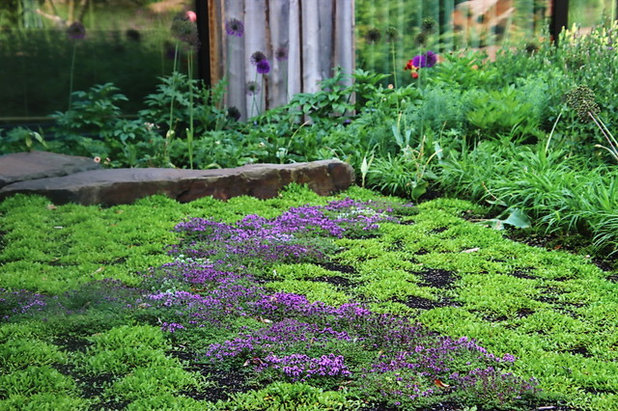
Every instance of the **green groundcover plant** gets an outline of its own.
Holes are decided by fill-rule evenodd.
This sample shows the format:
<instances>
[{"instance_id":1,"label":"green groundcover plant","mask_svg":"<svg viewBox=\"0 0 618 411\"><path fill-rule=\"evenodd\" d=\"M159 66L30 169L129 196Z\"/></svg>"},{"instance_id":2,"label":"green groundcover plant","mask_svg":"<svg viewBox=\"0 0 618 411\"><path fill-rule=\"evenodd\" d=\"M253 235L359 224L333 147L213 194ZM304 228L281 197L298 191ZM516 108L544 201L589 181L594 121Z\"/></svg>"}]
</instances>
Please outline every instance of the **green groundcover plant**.
<instances>
[{"instance_id":1,"label":"green groundcover plant","mask_svg":"<svg viewBox=\"0 0 618 411\"><path fill-rule=\"evenodd\" d=\"M529 246L504 239L502 233L467 220L479 219L486 210L465 201L443 198L415 206L356 187L336 197L322 198L305 188L293 185L276 198L264 201L242 196L224 203L207 197L184 205L161 196L140 199L136 204L111 207L55 206L42 197L15 196L0 203L2 242L0 257L1 315L0 334L0 406L9 409L101 409L405 409L426 408L529 409L542 406L560 406L578 409L612 409L618 390L616 362L616 271L602 271L584 257Z\"/></svg>"}]
</instances>

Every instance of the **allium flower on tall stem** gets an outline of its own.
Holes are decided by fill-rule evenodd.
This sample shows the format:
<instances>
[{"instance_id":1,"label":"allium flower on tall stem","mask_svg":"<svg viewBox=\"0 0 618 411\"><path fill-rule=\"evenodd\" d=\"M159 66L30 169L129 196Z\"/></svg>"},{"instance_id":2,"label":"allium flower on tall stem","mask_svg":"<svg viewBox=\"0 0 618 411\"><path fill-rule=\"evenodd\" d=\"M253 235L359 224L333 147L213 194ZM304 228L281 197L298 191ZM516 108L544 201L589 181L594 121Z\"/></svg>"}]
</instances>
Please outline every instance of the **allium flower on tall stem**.
<instances>
[{"instance_id":1,"label":"allium flower on tall stem","mask_svg":"<svg viewBox=\"0 0 618 411\"><path fill-rule=\"evenodd\" d=\"M78 21L74 22L68 27L66 32L69 39L74 40L80 40L84 38L86 34L85 26L81 23L81 22Z\"/></svg>"},{"instance_id":2,"label":"allium flower on tall stem","mask_svg":"<svg viewBox=\"0 0 618 411\"><path fill-rule=\"evenodd\" d=\"M77 40L81 40L85 38L86 34L85 26L81 22L78 21L74 22L67 28L66 33L69 40L73 41L73 47L71 63L70 71L69 84L69 95L68 108L70 111L72 104L72 98L74 82L74 72L76 57L77 44Z\"/></svg>"},{"instance_id":3,"label":"allium flower on tall stem","mask_svg":"<svg viewBox=\"0 0 618 411\"><path fill-rule=\"evenodd\" d=\"M271 68L270 63L264 53L260 51L255 51L250 57L250 63L256 66L256 70L255 83L259 82L258 81L258 74L265 75L269 73ZM254 107L256 111L256 115L260 113L261 109L257 107L256 98L257 93L249 94L253 96L252 107L252 113Z\"/></svg>"},{"instance_id":4,"label":"allium flower on tall stem","mask_svg":"<svg viewBox=\"0 0 618 411\"><path fill-rule=\"evenodd\" d=\"M275 58L278 63L280 67L280 71L283 75L282 81L286 91L286 101L288 101L289 97L287 93L288 89L287 84L287 61L289 56L287 47L281 46L275 50Z\"/></svg>"},{"instance_id":5,"label":"allium flower on tall stem","mask_svg":"<svg viewBox=\"0 0 618 411\"><path fill-rule=\"evenodd\" d=\"M275 51L275 59L279 61L287 61L288 57L288 49L284 47L278 47Z\"/></svg>"},{"instance_id":6,"label":"allium flower on tall stem","mask_svg":"<svg viewBox=\"0 0 618 411\"><path fill-rule=\"evenodd\" d=\"M260 51L256 51L251 55L250 60L251 64L256 65L260 63L261 61L266 60L266 57L264 53Z\"/></svg>"},{"instance_id":7,"label":"allium flower on tall stem","mask_svg":"<svg viewBox=\"0 0 618 411\"><path fill-rule=\"evenodd\" d=\"M235 18L232 18L226 22L225 29L227 34L231 36L242 37L244 33L244 24L239 20Z\"/></svg>"},{"instance_id":8,"label":"allium flower on tall stem","mask_svg":"<svg viewBox=\"0 0 618 411\"><path fill-rule=\"evenodd\" d=\"M265 60L262 60L256 64L257 73L262 74L268 74L270 71L270 64L268 60L264 59Z\"/></svg>"},{"instance_id":9,"label":"allium flower on tall stem","mask_svg":"<svg viewBox=\"0 0 618 411\"><path fill-rule=\"evenodd\" d=\"M189 87L189 128L186 129L187 145L190 167L193 168L193 137L194 133L193 76L193 53L199 46L199 39L196 21L198 17L194 11L189 10L183 14L177 16L172 22L171 31L172 35L177 38L174 53L174 62L173 71L176 72L179 42L183 43L188 46L187 63L187 68ZM167 148L174 135L172 129L174 100L173 96L170 105L170 115L168 127L168 131L166 135L166 143L165 156L167 160Z\"/></svg>"},{"instance_id":10,"label":"allium flower on tall stem","mask_svg":"<svg viewBox=\"0 0 618 411\"><path fill-rule=\"evenodd\" d=\"M261 90L260 86L257 82L253 81L249 81L246 86L247 90L247 94L250 96L254 96L258 94Z\"/></svg>"},{"instance_id":11,"label":"allium flower on tall stem","mask_svg":"<svg viewBox=\"0 0 618 411\"><path fill-rule=\"evenodd\" d=\"M394 88L397 88L398 83L397 79L396 62L396 55L395 44L399 39L399 32L395 27L389 26L386 31L386 41L389 43L391 56L392 68Z\"/></svg>"}]
</instances>

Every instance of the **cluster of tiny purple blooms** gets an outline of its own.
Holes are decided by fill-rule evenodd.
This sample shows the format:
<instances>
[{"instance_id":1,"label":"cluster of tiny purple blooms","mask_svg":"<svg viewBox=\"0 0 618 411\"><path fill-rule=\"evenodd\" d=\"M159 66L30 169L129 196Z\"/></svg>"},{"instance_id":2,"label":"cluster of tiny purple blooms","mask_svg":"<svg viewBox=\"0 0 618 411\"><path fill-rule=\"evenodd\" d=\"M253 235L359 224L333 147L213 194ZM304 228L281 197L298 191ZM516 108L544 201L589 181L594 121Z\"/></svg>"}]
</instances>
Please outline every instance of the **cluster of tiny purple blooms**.
<instances>
[{"instance_id":1,"label":"cluster of tiny purple blooms","mask_svg":"<svg viewBox=\"0 0 618 411\"><path fill-rule=\"evenodd\" d=\"M271 220L252 214L231 225L209 219L195 218L179 223L174 229L182 237L168 252L179 258L159 269L162 275L190 285L193 291L167 291L145 295L141 302L174 313L174 320L163 323L162 329L171 333L188 331L192 327L227 327L231 318L246 317L260 320L262 327L239 330L235 338L208 345L201 359L216 364L250 368L254 373L273 372L290 381L331 381L334 387L340 384L354 386L369 397L378 394L385 402L396 405L431 398L441 399L458 395L500 405L514 404L539 391L534 380L526 381L506 371L515 360L512 355L496 356L466 337L456 339L437 335L404 317L375 313L356 301L333 307L319 301L309 301L306 296L287 292L272 292L261 285L259 272L275 263L326 262L333 239L349 236L375 236L380 223L396 221L391 206L380 203L367 203L347 199L320 206L295 207ZM371 362L355 360L354 351L376 353Z\"/></svg>"}]
</instances>

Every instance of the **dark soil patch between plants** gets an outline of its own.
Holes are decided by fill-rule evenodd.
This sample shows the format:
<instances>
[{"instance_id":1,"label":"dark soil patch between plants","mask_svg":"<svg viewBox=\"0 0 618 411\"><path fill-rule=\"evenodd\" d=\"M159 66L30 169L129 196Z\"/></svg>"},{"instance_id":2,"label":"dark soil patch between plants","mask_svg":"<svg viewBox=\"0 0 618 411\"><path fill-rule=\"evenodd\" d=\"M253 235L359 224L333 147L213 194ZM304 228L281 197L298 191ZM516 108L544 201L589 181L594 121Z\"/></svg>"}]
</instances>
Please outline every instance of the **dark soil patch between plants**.
<instances>
[{"instance_id":1,"label":"dark soil patch between plants","mask_svg":"<svg viewBox=\"0 0 618 411\"><path fill-rule=\"evenodd\" d=\"M78 338L71 335L59 335L54 341L54 343L66 351L75 352L85 352L92 343L82 338Z\"/></svg>"},{"instance_id":2,"label":"dark soil patch between plants","mask_svg":"<svg viewBox=\"0 0 618 411\"><path fill-rule=\"evenodd\" d=\"M586 358L590 358L594 356L584 347L575 347L568 350L566 351L572 354L580 355Z\"/></svg>"},{"instance_id":3,"label":"dark soil patch between plants","mask_svg":"<svg viewBox=\"0 0 618 411\"><path fill-rule=\"evenodd\" d=\"M204 400L214 402L221 400L227 400L231 394L247 391L255 387L250 387L247 382L247 376L243 369L235 368L223 370L212 364L199 363L191 366L186 370L193 372L197 371L208 379L208 381L213 382L212 386L198 390L184 391L183 394L197 400Z\"/></svg>"},{"instance_id":4,"label":"dark soil patch between plants","mask_svg":"<svg viewBox=\"0 0 618 411\"><path fill-rule=\"evenodd\" d=\"M339 276L318 276L320 277L309 278L308 281L323 282L328 283L340 287L344 288L348 288L355 284L347 278Z\"/></svg>"},{"instance_id":5,"label":"dark soil patch between plants","mask_svg":"<svg viewBox=\"0 0 618 411\"><path fill-rule=\"evenodd\" d=\"M421 277L423 285L432 286L432 287L446 289L451 288L452 285L457 278L456 274L451 271L440 269L427 268L422 271L412 273Z\"/></svg>"},{"instance_id":6,"label":"dark soil patch between plants","mask_svg":"<svg viewBox=\"0 0 618 411\"><path fill-rule=\"evenodd\" d=\"M535 311L529 308L522 308L517 311L517 316L520 318L524 318L534 313Z\"/></svg>"},{"instance_id":7,"label":"dark soil patch between plants","mask_svg":"<svg viewBox=\"0 0 618 411\"><path fill-rule=\"evenodd\" d=\"M513 271L507 274L517 278L528 279L534 279L538 278L534 276L529 273L535 268L524 268L522 269L518 269Z\"/></svg>"},{"instance_id":8,"label":"dark soil patch between plants","mask_svg":"<svg viewBox=\"0 0 618 411\"><path fill-rule=\"evenodd\" d=\"M397 302L405 305L410 308L414 308L418 309L427 310L435 308L450 306L457 306L457 304L448 298L444 298L439 301L436 301L420 297L414 296L408 296L404 299L397 298L393 298L389 301Z\"/></svg>"},{"instance_id":9,"label":"dark soil patch between plants","mask_svg":"<svg viewBox=\"0 0 618 411\"><path fill-rule=\"evenodd\" d=\"M96 375L84 373L76 370L75 365L61 364L55 364L54 368L64 375L68 376L74 379L78 387L81 391L81 395L83 398L90 399L95 398L101 395L106 387L112 383L116 377L112 374L100 374ZM102 404L96 409L110 409L110 405L108 404ZM125 407L123 406L119 408L111 408L112 409L120 409Z\"/></svg>"}]
</instances>

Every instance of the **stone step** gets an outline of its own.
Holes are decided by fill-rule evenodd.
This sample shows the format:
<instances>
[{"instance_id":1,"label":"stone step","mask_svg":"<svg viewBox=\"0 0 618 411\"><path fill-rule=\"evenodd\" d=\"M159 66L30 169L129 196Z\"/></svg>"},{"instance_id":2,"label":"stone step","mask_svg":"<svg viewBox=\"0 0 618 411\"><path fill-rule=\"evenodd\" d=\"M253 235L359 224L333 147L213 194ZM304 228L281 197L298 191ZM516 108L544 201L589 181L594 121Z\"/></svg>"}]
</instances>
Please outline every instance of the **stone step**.
<instances>
[{"instance_id":1,"label":"stone step","mask_svg":"<svg viewBox=\"0 0 618 411\"><path fill-rule=\"evenodd\" d=\"M66 155L48 152L34 151L32 152L26 152L9 154L0 156L0 188L6 185L21 181L50 177L63 176L83 171L99 169L101 164L94 162L92 158Z\"/></svg>"},{"instance_id":2,"label":"stone step","mask_svg":"<svg viewBox=\"0 0 618 411\"><path fill-rule=\"evenodd\" d=\"M327 195L347 188L354 183L354 170L350 165L338 160L324 160L312 162L287 164L254 164L231 169L194 170L153 168L111 169L100 169L76 172L65 176L40 178L10 183L0 189L0 200L17 193L36 194L46 196L55 204L76 203L86 205L100 204L109 206L119 204L127 204L146 196L157 194L163 194L180 202L187 202L206 196L212 196L222 200L241 195L248 195L260 198L273 198L285 186L292 182L304 184L320 195Z\"/></svg>"}]
</instances>

